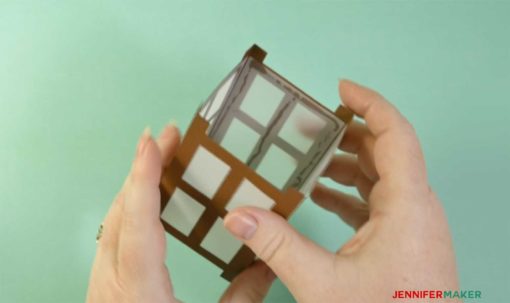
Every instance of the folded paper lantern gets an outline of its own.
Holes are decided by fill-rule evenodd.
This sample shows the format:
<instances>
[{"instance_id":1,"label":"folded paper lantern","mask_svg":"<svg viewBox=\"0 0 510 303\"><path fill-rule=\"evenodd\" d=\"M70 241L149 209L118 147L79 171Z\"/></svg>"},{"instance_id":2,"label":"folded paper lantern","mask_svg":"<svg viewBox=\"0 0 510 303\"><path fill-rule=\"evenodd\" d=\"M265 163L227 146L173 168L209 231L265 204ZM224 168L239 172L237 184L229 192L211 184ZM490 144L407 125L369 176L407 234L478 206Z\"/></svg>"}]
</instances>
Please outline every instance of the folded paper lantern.
<instances>
[{"instance_id":1,"label":"folded paper lantern","mask_svg":"<svg viewBox=\"0 0 510 303\"><path fill-rule=\"evenodd\" d=\"M286 218L293 213L305 196L309 194L318 178L335 152L347 124L352 118L352 113L341 105L333 113L262 63L267 53L254 44L246 53L243 59L224 80L204 104L200 107L184 137L175 157L163 173L160 186L162 199L161 216L165 230L223 270L222 276L229 281L256 259L253 252L224 228L223 219L228 212L239 206L254 206L270 210Z\"/></svg>"}]
</instances>

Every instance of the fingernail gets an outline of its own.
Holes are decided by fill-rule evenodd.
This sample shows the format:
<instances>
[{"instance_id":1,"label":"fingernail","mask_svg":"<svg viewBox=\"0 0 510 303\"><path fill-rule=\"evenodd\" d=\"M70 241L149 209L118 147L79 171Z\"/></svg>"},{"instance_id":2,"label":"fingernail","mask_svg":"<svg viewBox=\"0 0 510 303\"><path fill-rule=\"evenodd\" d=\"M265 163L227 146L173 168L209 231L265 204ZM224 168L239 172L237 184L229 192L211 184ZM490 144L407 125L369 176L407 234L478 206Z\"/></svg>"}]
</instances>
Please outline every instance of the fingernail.
<instances>
[{"instance_id":1,"label":"fingernail","mask_svg":"<svg viewBox=\"0 0 510 303\"><path fill-rule=\"evenodd\" d=\"M167 139L174 133L170 130L178 128L177 127L177 122L174 120L170 120L165 126L159 137L161 139Z\"/></svg>"},{"instance_id":2,"label":"fingernail","mask_svg":"<svg viewBox=\"0 0 510 303\"><path fill-rule=\"evenodd\" d=\"M252 238L256 231L258 226L256 219L252 215L245 213L236 213L227 215L225 222L225 227L235 236L244 240L248 240Z\"/></svg>"},{"instance_id":3,"label":"fingernail","mask_svg":"<svg viewBox=\"0 0 510 303\"><path fill-rule=\"evenodd\" d=\"M359 87L363 87L363 86L352 80L348 79L343 79L342 81L346 83L350 83L348 84L353 85Z\"/></svg>"},{"instance_id":4,"label":"fingernail","mask_svg":"<svg viewBox=\"0 0 510 303\"><path fill-rule=\"evenodd\" d=\"M143 132L139 140L139 142L137 148L137 154L136 152L137 157L141 156L143 153L151 136L151 131L150 127L146 127Z\"/></svg>"}]
</instances>

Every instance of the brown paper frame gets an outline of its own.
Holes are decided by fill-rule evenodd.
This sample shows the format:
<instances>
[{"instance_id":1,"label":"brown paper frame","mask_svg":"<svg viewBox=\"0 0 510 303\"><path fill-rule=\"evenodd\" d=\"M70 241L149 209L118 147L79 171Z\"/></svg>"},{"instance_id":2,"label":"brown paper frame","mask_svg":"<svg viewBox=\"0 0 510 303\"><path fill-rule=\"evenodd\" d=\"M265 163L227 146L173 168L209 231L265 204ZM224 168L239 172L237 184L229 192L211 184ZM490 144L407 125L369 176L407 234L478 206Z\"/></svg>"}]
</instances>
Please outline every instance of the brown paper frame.
<instances>
[{"instance_id":1,"label":"brown paper frame","mask_svg":"<svg viewBox=\"0 0 510 303\"><path fill-rule=\"evenodd\" d=\"M255 185L269 197L276 202L272 210L285 218L289 217L303 199L303 195L297 190L292 187L283 193L238 159L212 140L207 136L208 122L198 115L196 115L173 160L163 173L160 186L162 202L160 209L164 209L174 191L178 187L204 206L205 210L190 234L186 236L162 220L164 227L169 233L224 270L222 277L230 280L242 270L251 264L256 257L248 247L243 246L230 263L227 264L199 245L200 244L218 217L223 218L226 214L225 206L235 192L242 181L246 179ZM199 146L203 147L220 159L231 168L229 173L215 195L210 199L187 183L181 178Z\"/></svg>"}]
</instances>

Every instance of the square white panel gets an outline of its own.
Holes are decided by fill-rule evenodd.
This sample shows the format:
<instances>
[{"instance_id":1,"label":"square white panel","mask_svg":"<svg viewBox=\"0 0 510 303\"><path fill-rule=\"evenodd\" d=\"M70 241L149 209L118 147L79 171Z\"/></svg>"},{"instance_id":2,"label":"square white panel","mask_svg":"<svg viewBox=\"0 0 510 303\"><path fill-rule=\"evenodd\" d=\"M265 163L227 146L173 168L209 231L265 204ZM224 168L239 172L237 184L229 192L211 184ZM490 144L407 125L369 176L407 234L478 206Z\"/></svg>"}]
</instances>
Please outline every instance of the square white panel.
<instances>
[{"instance_id":1,"label":"square white panel","mask_svg":"<svg viewBox=\"0 0 510 303\"><path fill-rule=\"evenodd\" d=\"M182 179L209 198L211 200L230 171L230 167L217 157L206 149L201 146L199 146L185 172Z\"/></svg>"},{"instance_id":2,"label":"square white panel","mask_svg":"<svg viewBox=\"0 0 510 303\"><path fill-rule=\"evenodd\" d=\"M291 113L285 122L278 135L292 145L302 152L306 154L314 142L315 139L326 124L326 121L314 112L310 110L306 107L298 103L293 109Z\"/></svg>"},{"instance_id":3,"label":"square white panel","mask_svg":"<svg viewBox=\"0 0 510 303\"><path fill-rule=\"evenodd\" d=\"M255 171L259 174L272 184L279 189L283 189L283 188L295 170L297 166L297 160L282 149L277 146L272 144Z\"/></svg>"},{"instance_id":4,"label":"square white panel","mask_svg":"<svg viewBox=\"0 0 510 303\"><path fill-rule=\"evenodd\" d=\"M234 118L231 123L227 130L225 135L221 142L221 146L241 161L245 163L258 141L260 136L258 133L242 122L238 119Z\"/></svg>"},{"instance_id":5,"label":"square white panel","mask_svg":"<svg viewBox=\"0 0 510 303\"><path fill-rule=\"evenodd\" d=\"M274 206L275 202L251 182L245 179L242 182L227 205L226 208L229 212L235 208L243 206L253 206L261 208L268 210Z\"/></svg>"},{"instance_id":6,"label":"square white panel","mask_svg":"<svg viewBox=\"0 0 510 303\"><path fill-rule=\"evenodd\" d=\"M213 225L203 240L201 246L226 263L229 263L242 246L244 244L237 239L228 232L223 225L223 219L218 218Z\"/></svg>"},{"instance_id":7,"label":"square white panel","mask_svg":"<svg viewBox=\"0 0 510 303\"><path fill-rule=\"evenodd\" d=\"M177 187L162 213L161 218L173 227L185 235L188 236L198 221L205 209L206 208L183 191L178 188Z\"/></svg>"},{"instance_id":8,"label":"square white panel","mask_svg":"<svg viewBox=\"0 0 510 303\"><path fill-rule=\"evenodd\" d=\"M278 107L286 93L257 73L247 92L240 106L241 110L256 120L264 126L266 126Z\"/></svg>"}]
</instances>

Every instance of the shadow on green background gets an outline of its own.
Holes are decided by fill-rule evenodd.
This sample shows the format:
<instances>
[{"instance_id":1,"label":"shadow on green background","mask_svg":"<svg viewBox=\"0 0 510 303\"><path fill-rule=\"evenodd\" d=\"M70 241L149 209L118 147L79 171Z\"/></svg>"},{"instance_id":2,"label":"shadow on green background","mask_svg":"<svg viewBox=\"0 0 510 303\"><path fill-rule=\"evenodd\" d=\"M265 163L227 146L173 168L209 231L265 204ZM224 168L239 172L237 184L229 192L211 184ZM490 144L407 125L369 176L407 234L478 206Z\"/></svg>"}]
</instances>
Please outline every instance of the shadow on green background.
<instances>
[{"instance_id":1,"label":"shadow on green background","mask_svg":"<svg viewBox=\"0 0 510 303\"><path fill-rule=\"evenodd\" d=\"M336 89L338 78L348 77L377 89L395 103L412 122L421 138L428 163L430 182L444 202L454 239L462 288L483 291L484 302L503 302L508 296L510 262L507 183L510 170L508 113L510 109L510 76L509 5L501 2L435 2L415 4L400 2L360 4L346 2L310 3L237 2L197 3L162 1L0 1L0 302L79 302L84 300L90 267L94 256L96 230L129 168L138 136L147 124L158 130L170 119L175 118L184 131L197 107L241 57L245 50L255 41L268 51L267 63L331 109L339 103ZM220 271L169 236L168 262L178 297L186 302L215 302L227 284L219 276ZM306 201L291 221L299 230L330 250L337 249L353 232L333 216ZM269 295L267 302L285 302L293 300L281 283L276 283Z\"/></svg>"}]
</instances>

